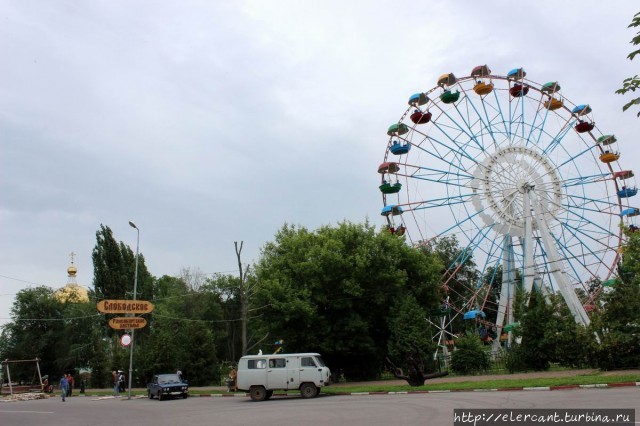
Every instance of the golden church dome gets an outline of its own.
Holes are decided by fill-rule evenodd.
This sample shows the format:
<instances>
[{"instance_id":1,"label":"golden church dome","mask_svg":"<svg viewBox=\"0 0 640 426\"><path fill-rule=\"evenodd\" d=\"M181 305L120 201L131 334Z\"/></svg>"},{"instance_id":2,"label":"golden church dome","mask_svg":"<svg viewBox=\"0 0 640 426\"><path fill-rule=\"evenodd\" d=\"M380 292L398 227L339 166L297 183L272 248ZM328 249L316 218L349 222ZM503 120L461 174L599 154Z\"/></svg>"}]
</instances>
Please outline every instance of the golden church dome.
<instances>
[{"instance_id":1,"label":"golden church dome","mask_svg":"<svg viewBox=\"0 0 640 426\"><path fill-rule=\"evenodd\" d=\"M56 291L54 295L61 303L72 302L70 303L89 302L88 291L82 287L76 284L67 284L66 286Z\"/></svg>"},{"instance_id":2,"label":"golden church dome","mask_svg":"<svg viewBox=\"0 0 640 426\"><path fill-rule=\"evenodd\" d=\"M72 302L70 303L89 302L88 291L76 283L76 279L77 269L74 265L74 259L75 253L70 253L71 260L71 264L67 269L68 277L68 281L67 285L61 288L54 293L54 295L61 303Z\"/></svg>"},{"instance_id":3,"label":"golden church dome","mask_svg":"<svg viewBox=\"0 0 640 426\"><path fill-rule=\"evenodd\" d=\"M75 276L77 273L77 269L73 264L69 266L67 270L69 276Z\"/></svg>"}]
</instances>

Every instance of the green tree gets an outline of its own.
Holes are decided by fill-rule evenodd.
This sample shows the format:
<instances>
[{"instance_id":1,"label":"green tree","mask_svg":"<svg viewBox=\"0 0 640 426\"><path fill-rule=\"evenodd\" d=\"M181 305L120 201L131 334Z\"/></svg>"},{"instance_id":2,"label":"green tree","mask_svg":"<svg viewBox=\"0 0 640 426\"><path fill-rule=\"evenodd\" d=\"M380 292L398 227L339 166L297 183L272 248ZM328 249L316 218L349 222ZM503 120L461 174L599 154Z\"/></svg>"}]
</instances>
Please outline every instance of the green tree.
<instances>
[{"instance_id":1,"label":"green tree","mask_svg":"<svg viewBox=\"0 0 640 426\"><path fill-rule=\"evenodd\" d=\"M435 350L435 345L431 339L425 322L426 313L425 309L421 307L416 299L411 293L401 296L394 303L389 321L390 337L387 344L389 358L388 362L393 369L396 377L404 379L412 386L422 386L427 378L431 377L429 373L435 371L436 367L431 355Z\"/></svg>"},{"instance_id":2,"label":"green tree","mask_svg":"<svg viewBox=\"0 0 640 426\"><path fill-rule=\"evenodd\" d=\"M240 286L239 278L229 275L216 274L216 275L206 280L202 287L202 290L214 293L219 295L220 304L222 308L222 316L226 321L217 325L216 342L216 347L218 351L218 359L235 363L241 355L241 345L242 347L240 321L241 311L239 290ZM250 336L249 344L254 343L255 336ZM259 316L261 308L254 311ZM251 275L246 279L250 281L253 279Z\"/></svg>"},{"instance_id":3,"label":"green tree","mask_svg":"<svg viewBox=\"0 0 640 426\"><path fill-rule=\"evenodd\" d=\"M220 375L215 371L218 362L215 343L217 325L222 319L222 310L218 293L207 290L206 285L202 285L198 291L179 278L164 276L157 280L155 306L149 326L150 331L143 344L139 345L136 356L139 360L137 381L143 383L150 379L153 374L160 372L171 372L179 368L193 385L211 384Z\"/></svg>"},{"instance_id":4,"label":"green tree","mask_svg":"<svg viewBox=\"0 0 640 426\"><path fill-rule=\"evenodd\" d=\"M532 370L547 370L551 363L557 363L563 366L575 368L593 365L598 346L592 327L584 327L576 322L568 307L560 295L550 295L546 297L536 290L532 295L522 294L517 300L517 306L516 313L521 325L515 332L516 336L522 338L521 344L514 344L505 359L507 368L510 372ZM528 305L523 302L528 301Z\"/></svg>"},{"instance_id":5,"label":"green tree","mask_svg":"<svg viewBox=\"0 0 640 426\"><path fill-rule=\"evenodd\" d=\"M40 367L43 374L52 374L56 375L72 366L71 360L69 360L66 345L64 317L64 305L54 295L53 289L45 286L41 286L22 290L17 294L11 310L12 321L4 326L3 335L2 359L40 359ZM25 369L29 370L27 380L32 380L33 366L16 366L16 373Z\"/></svg>"},{"instance_id":6,"label":"green tree","mask_svg":"<svg viewBox=\"0 0 640 426\"><path fill-rule=\"evenodd\" d=\"M94 268L94 278L93 283L97 299L132 299L135 274L135 254L130 247L121 242L119 243L114 239L112 231L108 226L100 225L100 230L96 232L96 244L93 250L92 257ZM153 296L153 278L149 273L146 267L143 254L139 253L137 299L148 300Z\"/></svg>"},{"instance_id":7,"label":"green tree","mask_svg":"<svg viewBox=\"0 0 640 426\"><path fill-rule=\"evenodd\" d=\"M91 386L100 387L109 384L110 364L107 358L107 348L105 340L105 330L101 319L101 315L97 313L94 293L89 290L89 302L67 300L64 304L64 315L66 319L64 323L64 335L59 345L67 348L68 353L67 358L71 361L74 368L85 368L91 370Z\"/></svg>"},{"instance_id":8,"label":"green tree","mask_svg":"<svg viewBox=\"0 0 640 426\"><path fill-rule=\"evenodd\" d=\"M612 289L605 292L602 296L604 307L600 324L599 335L602 342L599 355L599 364L602 369L623 368L637 368L640 364L640 233L626 231L627 242L624 248L624 253L620 270L620 275Z\"/></svg>"},{"instance_id":9,"label":"green tree","mask_svg":"<svg viewBox=\"0 0 640 426\"><path fill-rule=\"evenodd\" d=\"M589 328L577 323L574 317L566 304L559 295L553 295L548 301L554 310L554 319L551 323L545 337L549 342L549 346L553 349L552 361L566 367L579 368L592 365L592 354L596 353L598 348L593 331Z\"/></svg>"},{"instance_id":10,"label":"green tree","mask_svg":"<svg viewBox=\"0 0 640 426\"><path fill-rule=\"evenodd\" d=\"M640 89L640 79L637 74L633 77L626 78L623 82L622 88L618 89L615 93L624 95L629 92L634 92L638 89ZM640 27L640 12L635 14L628 28L635 28ZM637 97L626 103L623 107L624 112L632 106L640 104L640 97ZM640 31L633 38L630 43L636 46L640 45ZM629 60L633 60L636 55L640 54L640 49L636 49L627 56ZM640 112L636 115L640 117Z\"/></svg>"},{"instance_id":11,"label":"green tree","mask_svg":"<svg viewBox=\"0 0 640 426\"><path fill-rule=\"evenodd\" d=\"M451 367L454 372L464 375L478 373L487 370L490 366L490 359L477 332L468 332L456 340L456 347L451 356Z\"/></svg>"},{"instance_id":12,"label":"green tree","mask_svg":"<svg viewBox=\"0 0 640 426\"><path fill-rule=\"evenodd\" d=\"M549 333L555 333L555 309L551 304L547 304L543 295L539 291L535 291L531 294L528 307L522 315L520 320L521 326L519 329L522 339L520 346L524 365L529 369L538 371L542 370L546 370L550 367L550 363L554 356L554 349L552 341L549 337Z\"/></svg>"},{"instance_id":13,"label":"green tree","mask_svg":"<svg viewBox=\"0 0 640 426\"><path fill-rule=\"evenodd\" d=\"M269 334L269 341L284 339L286 351L320 351L333 370L351 378L373 378L381 371L390 334L388 319L396 299L410 292L422 307L437 306L441 300L438 283L441 266L433 256L407 246L402 239L385 232L378 233L370 224L360 225L344 222L335 227L325 226L312 233L303 227L285 225L275 236L275 241L265 244L256 272L260 285L253 302L255 308L266 307L254 326Z\"/></svg>"},{"instance_id":14,"label":"green tree","mask_svg":"<svg viewBox=\"0 0 640 426\"><path fill-rule=\"evenodd\" d=\"M0 358L5 359L40 359L41 373L56 377L65 372L77 372L77 368L90 368L92 372L90 385L100 387L106 384L106 371L110 366L107 359L107 349L104 339L104 328L96 311L95 301L85 302L72 298L62 302L51 288L42 286L21 291L16 296L12 310L12 321L4 326L0 349ZM32 366L22 365L15 372L21 370L33 370ZM89 292L89 298L93 300L93 293ZM24 377L29 381L33 377Z\"/></svg>"}]
</instances>

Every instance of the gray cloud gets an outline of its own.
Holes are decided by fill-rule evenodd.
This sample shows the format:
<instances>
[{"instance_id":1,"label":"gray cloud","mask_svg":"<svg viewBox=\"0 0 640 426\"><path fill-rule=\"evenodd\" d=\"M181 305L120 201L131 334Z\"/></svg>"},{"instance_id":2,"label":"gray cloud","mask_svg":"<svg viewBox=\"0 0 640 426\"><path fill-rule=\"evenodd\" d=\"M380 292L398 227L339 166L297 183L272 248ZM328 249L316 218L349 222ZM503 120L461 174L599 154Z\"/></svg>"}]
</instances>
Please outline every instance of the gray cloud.
<instances>
[{"instance_id":1,"label":"gray cloud","mask_svg":"<svg viewBox=\"0 0 640 426\"><path fill-rule=\"evenodd\" d=\"M79 282L90 285L92 278L91 252L100 222L112 227L116 238L134 246L135 234L126 222L133 219L141 228L141 247L153 275L176 274L184 266L196 266L206 272L236 270L233 240L244 240L246 260L258 259L260 248L285 221L313 228L345 219L357 222L370 218L380 225L376 167L382 161L387 140L386 128L403 114L409 94L433 87L438 76L445 72L467 75L475 65L488 63L497 75L522 65L535 81L560 80L566 96L574 102L592 104L598 126L619 136L629 168L639 153L633 138L637 121L633 113L621 114L622 97L612 94L623 78L635 74L637 67L626 59L633 33L626 28L636 10L631 2L539 2L528 4L499 1L487 3L430 1L318 2L277 1L213 2L82 2L62 1L33 3L4 0L0 15L0 93L0 171L0 275L58 287L66 283L67 252L78 252ZM2 294L13 294L28 284L0 277ZM6 319L13 297L0 295L0 317Z\"/></svg>"}]
</instances>

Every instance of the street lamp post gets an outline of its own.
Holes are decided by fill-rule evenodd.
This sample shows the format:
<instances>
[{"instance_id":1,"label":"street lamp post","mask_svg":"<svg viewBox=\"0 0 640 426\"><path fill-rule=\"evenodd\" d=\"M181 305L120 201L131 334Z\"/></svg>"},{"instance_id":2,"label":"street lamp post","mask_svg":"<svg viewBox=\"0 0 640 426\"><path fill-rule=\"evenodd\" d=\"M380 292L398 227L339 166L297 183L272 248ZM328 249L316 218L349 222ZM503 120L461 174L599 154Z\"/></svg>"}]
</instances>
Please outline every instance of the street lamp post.
<instances>
[{"instance_id":1,"label":"street lamp post","mask_svg":"<svg viewBox=\"0 0 640 426\"><path fill-rule=\"evenodd\" d=\"M136 257L135 270L134 283L133 300L136 301L137 291L138 265L139 251L139 241L140 231L138 227L131 221L129 221L129 225L137 231ZM133 358L134 346L135 338L134 340L135 329L132 329L131 332L130 357L129 369L128 388L128 399L131 399L132 376L133 366Z\"/></svg>"}]
</instances>

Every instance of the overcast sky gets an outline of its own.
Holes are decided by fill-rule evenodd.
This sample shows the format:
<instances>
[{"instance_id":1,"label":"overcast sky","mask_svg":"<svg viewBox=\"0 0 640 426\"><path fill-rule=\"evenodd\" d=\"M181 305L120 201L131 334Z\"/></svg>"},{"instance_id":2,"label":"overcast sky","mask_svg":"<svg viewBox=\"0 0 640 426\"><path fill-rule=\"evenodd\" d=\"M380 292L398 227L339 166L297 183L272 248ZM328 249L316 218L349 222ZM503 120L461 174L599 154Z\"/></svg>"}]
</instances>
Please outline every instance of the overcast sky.
<instances>
[{"instance_id":1,"label":"overcast sky","mask_svg":"<svg viewBox=\"0 0 640 426\"><path fill-rule=\"evenodd\" d=\"M16 292L40 283L56 288L66 285L70 251L77 253L78 283L90 286L93 278L91 254L100 223L110 226L116 238L135 248L137 234L127 223L132 220L140 227L140 246L152 275L177 275L183 267L197 268L206 273L238 271L233 242L244 240L243 261L257 261L261 248L285 222L315 228L345 220L381 224L378 165L383 161L387 141L386 128L400 117L411 94L432 88L443 72L468 75L474 66L487 63L495 74L505 75L512 68L525 67L528 78L541 83L558 80L566 97L576 103L590 103L598 126L617 135L627 168L635 168L640 152L635 112L622 113L621 107L629 98L614 94L624 78L637 74L640 62L626 59L635 31L626 27L640 7L633 1L371 1L270 1L0 0L0 324L5 323Z\"/></svg>"}]
</instances>

